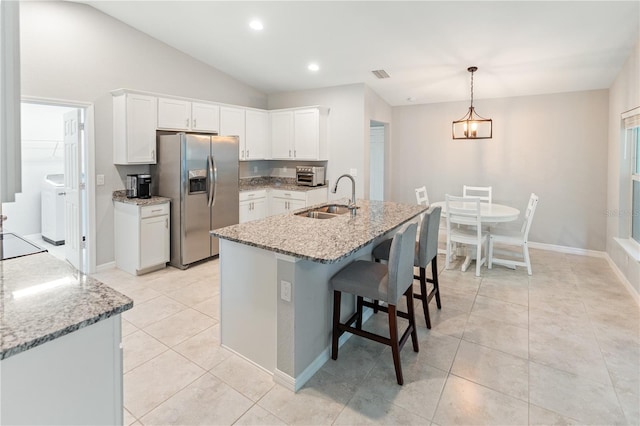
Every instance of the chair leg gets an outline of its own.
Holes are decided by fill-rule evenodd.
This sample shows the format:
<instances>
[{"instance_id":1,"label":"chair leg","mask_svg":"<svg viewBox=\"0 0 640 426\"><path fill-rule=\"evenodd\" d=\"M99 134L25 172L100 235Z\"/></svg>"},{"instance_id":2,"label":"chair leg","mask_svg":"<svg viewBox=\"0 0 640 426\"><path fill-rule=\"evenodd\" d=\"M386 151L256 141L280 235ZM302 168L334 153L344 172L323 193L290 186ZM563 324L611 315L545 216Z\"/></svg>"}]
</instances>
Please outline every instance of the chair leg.
<instances>
[{"instance_id":1,"label":"chair leg","mask_svg":"<svg viewBox=\"0 0 640 426\"><path fill-rule=\"evenodd\" d=\"M532 275L532 271L527 241L523 245L523 256L526 264L528 275Z\"/></svg>"},{"instance_id":2,"label":"chair leg","mask_svg":"<svg viewBox=\"0 0 640 426\"><path fill-rule=\"evenodd\" d=\"M451 253L451 241L448 239L447 238L446 248L445 267L446 269L450 269Z\"/></svg>"},{"instance_id":3,"label":"chair leg","mask_svg":"<svg viewBox=\"0 0 640 426\"><path fill-rule=\"evenodd\" d=\"M332 344L332 359L337 361L338 353L338 342L340 335L338 326L339 324L340 318L341 296L341 292L334 290L333 318Z\"/></svg>"},{"instance_id":4,"label":"chair leg","mask_svg":"<svg viewBox=\"0 0 640 426\"><path fill-rule=\"evenodd\" d=\"M401 369L397 324L396 305L388 305L388 315L390 338L390 344L392 352L393 358L397 381L399 385L403 385L402 367Z\"/></svg>"},{"instance_id":5,"label":"chair leg","mask_svg":"<svg viewBox=\"0 0 640 426\"><path fill-rule=\"evenodd\" d=\"M476 276L478 277L480 276L480 272L482 260L481 254L482 256L482 244L477 244L476 253Z\"/></svg>"},{"instance_id":6,"label":"chair leg","mask_svg":"<svg viewBox=\"0 0 640 426\"><path fill-rule=\"evenodd\" d=\"M441 309L441 302L439 288L439 283L437 265L437 256L432 259L431 263L432 269L432 275L434 288L437 307L439 309Z\"/></svg>"},{"instance_id":7,"label":"chair leg","mask_svg":"<svg viewBox=\"0 0 640 426\"><path fill-rule=\"evenodd\" d=\"M357 296L357 308L356 306L357 311L357 315L356 328L358 329L362 329L362 323L363 303L363 297L361 296Z\"/></svg>"},{"instance_id":8,"label":"chair leg","mask_svg":"<svg viewBox=\"0 0 640 426\"><path fill-rule=\"evenodd\" d=\"M426 269L420 266L420 280L419 278L420 283L421 293L419 298L422 303L426 326L429 329L431 329L431 325L428 307L428 295L426 281Z\"/></svg>"},{"instance_id":9,"label":"chair leg","mask_svg":"<svg viewBox=\"0 0 640 426\"><path fill-rule=\"evenodd\" d=\"M490 235L488 244L489 246L487 259L488 265L488 269L492 269L493 255L493 251L494 247L493 244L493 240Z\"/></svg>"},{"instance_id":10,"label":"chair leg","mask_svg":"<svg viewBox=\"0 0 640 426\"><path fill-rule=\"evenodd\" d=\"M419 347L417 335L417 330L415 322L415 314L413 296L413 292L412 287L409 287L405 293L407 304L407 310L409 325L411 328L411 335L414 352L419 352Z\"/></svg>"}]
</instances>

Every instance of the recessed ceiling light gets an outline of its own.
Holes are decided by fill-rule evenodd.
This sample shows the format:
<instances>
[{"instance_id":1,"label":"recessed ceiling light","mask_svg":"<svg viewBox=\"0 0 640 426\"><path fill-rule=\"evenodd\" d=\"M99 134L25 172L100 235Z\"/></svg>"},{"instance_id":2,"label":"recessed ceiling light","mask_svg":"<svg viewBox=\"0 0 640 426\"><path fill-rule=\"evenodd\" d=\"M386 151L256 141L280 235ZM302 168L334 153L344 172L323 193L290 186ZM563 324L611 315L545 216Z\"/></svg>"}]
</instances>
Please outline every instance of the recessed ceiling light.
<instances>
[{"instance_id":1,"label":"recessed ceiling light","mask_svg":"<svg viewBox=\"0 0 640 426\"><path fill-rule=\"evenodd\" d=\"M258 20L252 20L249 24L250 27L254 30L258 31L263 29L264 28L262 22L261 22Z\"/></svg>"},{"instance_id":2,"label":"recessed ceiling light","mask_svg":"<svg viewBox=\"0 0 640 426\"><path fill-rule=\"evenodd\" d=\"M310 63L308 66L308 70L313 71L315 71L314 72L319 70L319 68L318 64L314 63Z\"/></svg>"}]
</instances>

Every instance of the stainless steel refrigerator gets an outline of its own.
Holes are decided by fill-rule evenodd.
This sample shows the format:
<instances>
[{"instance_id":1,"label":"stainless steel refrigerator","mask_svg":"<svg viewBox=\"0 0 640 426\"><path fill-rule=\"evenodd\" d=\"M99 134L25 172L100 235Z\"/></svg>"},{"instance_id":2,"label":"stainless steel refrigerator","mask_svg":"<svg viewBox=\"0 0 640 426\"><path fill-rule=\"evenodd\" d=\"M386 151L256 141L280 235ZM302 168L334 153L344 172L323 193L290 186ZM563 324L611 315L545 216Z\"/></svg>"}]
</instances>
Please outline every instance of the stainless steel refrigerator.
<instances>
[{"instance_id":1,"label":"stainless steel refrigerator","mask_svg":"<svg viewBox=\"0 0 640 426\"><path fill-rule=\"evenodd\" d=\"M170 265L183 269L196 262L219 254L219 239L209 235L210 230L239 223L239 190L238 185L239 175L238 138L234 136L217 136L205 134L179 133L167 134L158 132L157 164L151 167L152 175L153 194L171 198L171 234Z\"/></svg>"}]
</instances>

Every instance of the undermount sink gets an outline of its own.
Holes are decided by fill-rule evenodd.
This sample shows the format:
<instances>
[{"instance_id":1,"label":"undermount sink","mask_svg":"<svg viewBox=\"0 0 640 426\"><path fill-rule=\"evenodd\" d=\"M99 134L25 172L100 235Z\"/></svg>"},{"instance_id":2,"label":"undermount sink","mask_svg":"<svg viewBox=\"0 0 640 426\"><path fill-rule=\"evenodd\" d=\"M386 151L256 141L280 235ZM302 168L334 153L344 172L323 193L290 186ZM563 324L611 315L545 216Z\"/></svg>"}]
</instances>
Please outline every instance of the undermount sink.
<instances>
[{"instance_id":1,"label":"undermount sink","mask_svg":"<svg viewBox=\"0 0 640 426\"><path fill-rule=\"evenodd\" d=\"M345 205L331 204L315 208L298 213L295 215L317 219L330 219L346 213L350 212L349 207Z\"/></svg>"}]
</instances>

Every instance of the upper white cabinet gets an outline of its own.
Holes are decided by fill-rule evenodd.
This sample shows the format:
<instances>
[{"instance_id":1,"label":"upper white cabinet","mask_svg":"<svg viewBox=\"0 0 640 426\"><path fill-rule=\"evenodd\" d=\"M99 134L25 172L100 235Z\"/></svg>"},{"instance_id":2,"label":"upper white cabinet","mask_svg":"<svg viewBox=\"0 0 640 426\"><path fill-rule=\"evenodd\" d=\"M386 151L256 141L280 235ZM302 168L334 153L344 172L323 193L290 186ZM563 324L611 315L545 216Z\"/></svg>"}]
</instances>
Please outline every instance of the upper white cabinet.
<instances>
[{"instance_id":1,"label":"upper white cabinet","mask_svg":"<svg viewBox=\"0 0 640 426\"><path fill-rule=\"evenodd\" d=\"M158 98L158 129L171 130L186 130L210 132L218 132L220 128L220 109L219 105L184 101L185 100L166 98Z\"/></svg>"},{"instance_id":2,"label":"upper white cabinet","mask_svg":"<svg viewBox=\"0 0 640 426\"><path fill-rule=\"evenodd\" d=\"M240 160L249 160L266 159L270 157L269 121L268 112L256 110L246 110L245 115L245 142L244 147L240 144Z\"/></svg>"},{"instance_id":3,"label":"upper white cabinet","mask_svg":"<svg viewBox=\"0 0 640 426\"><path fill-rule=\"evenodd\" d=\"M242 160L242 154L245 144L245 109L223 106L220 109L220 130L219 135L224 136L238 136L239 140L239 156Z\"/></svg>"},{"instance_id":4,"label":"upper white cabinet","mask_svg":"<svg viewBox=\"0 0 640 426\"><path fill-rule=\"evenodd\" d=\"M271 128L272 158L277 159L314 160L327 160L327 125L328 109L319 107L290 110L271 111Z\"/></svg>"},{"instance_id":5,"label":"upper white cabinet","mask_svg":"<svg viewBox=\"0 0 640 426\"><path fill-rule=\"evenodd\" d=\"M156 138L157 114L157 97L134 93L120 92L113 95L113 112L114 116L113 127L114 164L156 164Z\"/></svg>"}]
</instances>

